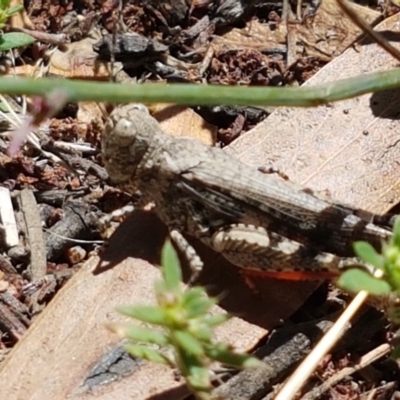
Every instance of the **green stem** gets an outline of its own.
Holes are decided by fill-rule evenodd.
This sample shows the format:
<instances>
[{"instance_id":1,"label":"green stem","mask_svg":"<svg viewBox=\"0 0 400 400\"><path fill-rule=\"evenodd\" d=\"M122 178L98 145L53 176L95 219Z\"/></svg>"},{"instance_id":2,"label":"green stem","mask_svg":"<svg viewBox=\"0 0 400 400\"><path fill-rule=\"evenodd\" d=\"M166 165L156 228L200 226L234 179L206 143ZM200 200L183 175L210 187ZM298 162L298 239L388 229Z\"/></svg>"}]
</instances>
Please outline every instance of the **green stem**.
<instances>
[{"instance_id":1,"label":"green stem","mask_svg":"<svg viewBox=\"0 0 400 400\"><path fill-rule=\"evenodd\" d=\"M400 70L395 69L389 71L359 76L317 86L291 87L258 87L176 84L161 84L153 83L138 85L106 83L61 79L44 78L40 79L22 78L0 78L0 93L18 95L43 95L55 89L63 89L68 92L71 101L90 101L124 103L131 102L140 102L149 103L160 102L190 105L231 105L290 106L310 107L361 95L366 93L396 88L400 86Z\"/></svg>"}]
</instances>

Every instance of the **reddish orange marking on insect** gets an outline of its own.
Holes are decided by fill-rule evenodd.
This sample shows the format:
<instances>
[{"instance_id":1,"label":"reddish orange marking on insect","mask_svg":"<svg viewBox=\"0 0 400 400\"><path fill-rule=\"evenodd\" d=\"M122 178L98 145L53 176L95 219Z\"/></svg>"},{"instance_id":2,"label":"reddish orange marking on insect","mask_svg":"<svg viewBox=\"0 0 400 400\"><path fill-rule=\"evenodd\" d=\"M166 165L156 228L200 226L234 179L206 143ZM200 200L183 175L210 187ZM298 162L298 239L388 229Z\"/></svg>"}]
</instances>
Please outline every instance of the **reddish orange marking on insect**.
<instances>
[{"instance_id":1,"label":"reddish orange marking on insect","mask_svg":"<svg viewBox=\"0 0 400 400\"><path fill-rule=\"evenodd\" d=\"M333 272L323 271L265 271L247 270L243 270L242 273L247 278L252 278L271 279L293 281L299 281L322 280L328 280L332 279L337 278L338 274Z\"/></svg>"}]
</instances>

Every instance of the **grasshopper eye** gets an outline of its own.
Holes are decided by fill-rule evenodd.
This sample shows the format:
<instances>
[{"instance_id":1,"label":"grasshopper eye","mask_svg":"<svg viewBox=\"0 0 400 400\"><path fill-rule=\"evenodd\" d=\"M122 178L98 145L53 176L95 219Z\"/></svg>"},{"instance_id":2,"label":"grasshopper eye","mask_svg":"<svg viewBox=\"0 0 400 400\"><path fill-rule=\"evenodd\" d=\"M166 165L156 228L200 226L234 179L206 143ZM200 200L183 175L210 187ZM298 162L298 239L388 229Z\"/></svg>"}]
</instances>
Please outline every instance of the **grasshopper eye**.
<instances>
[{"instance_id":1,"label":"grasshopper eye","mask_svg":"<svg viewBox=\"0 0 400 400\"><path fill-rule=\"evenodd\" d=\"M144 105L140 103L134 103L127 106L132 110L137 110L142 112L146 112L144 113L149 114L149 112L148 108Z\"/></svg>"},{"instance_id":2,"label":"grasshopper eye","mask_svg":"<svg viewBox=\"0 0 400 400\"><path fill-rule=\"evenodd\" d=\"M119 120L115 121L109 132L114 136L116 137L127 138L133 138L135 135L137 131L136 126L130 119L126 118L120 118Z\"/></svg>"}]
</instances>

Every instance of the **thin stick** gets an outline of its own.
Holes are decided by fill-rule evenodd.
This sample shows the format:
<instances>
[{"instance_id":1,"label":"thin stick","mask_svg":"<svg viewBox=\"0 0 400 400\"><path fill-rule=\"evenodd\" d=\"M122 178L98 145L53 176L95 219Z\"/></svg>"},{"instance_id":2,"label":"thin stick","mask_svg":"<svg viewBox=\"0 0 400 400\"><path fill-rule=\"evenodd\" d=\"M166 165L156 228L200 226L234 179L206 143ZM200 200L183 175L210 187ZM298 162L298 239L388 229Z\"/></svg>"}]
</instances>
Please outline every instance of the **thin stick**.
<instances>
[{"instance_id":1,"label":"thin stick","mask_svg":"<svg viewBox=\"0 0 400 400\"><path fill-rule=\"evenodd\" d=\"M388 343L384 343L371 351L360 358L359 362L353 366L344 368L334 375L322 383L320 386L316 387L300 399L302 400L310 400L318 398L340 381L371 364L376 361L385 356L389 354L392 348Z\"/></svg>"},{"instance_id":2,"label":"thin stick","mask_svg":"<svg viewBox=\"0 0 400 400\"><path fill-rule=\"evenodd\" d=\"M287 382L274 400L288 400L293 398L301 388L306 381L312 374L322 359L331 349L343 335L350 320L360 308L368 296L367 291L360 291L336 322L321 340L313 350L300 365Z\"/></svg>"},{"instance_id":3,"label":"thin stick","mask_svg":"<svg viewBox=\"0 0 400 400\"><path fill-rule=\"evenodd\" d=\"M372 37L380 46L396 59L400 61L400 52L385 39L383 35L378 32L373 30L373 28L362 20L357 14L349 5L348 1L344 0L336 0L338 4L351 20L356 25L365 33Z\"/></svg>"}]
</instances>

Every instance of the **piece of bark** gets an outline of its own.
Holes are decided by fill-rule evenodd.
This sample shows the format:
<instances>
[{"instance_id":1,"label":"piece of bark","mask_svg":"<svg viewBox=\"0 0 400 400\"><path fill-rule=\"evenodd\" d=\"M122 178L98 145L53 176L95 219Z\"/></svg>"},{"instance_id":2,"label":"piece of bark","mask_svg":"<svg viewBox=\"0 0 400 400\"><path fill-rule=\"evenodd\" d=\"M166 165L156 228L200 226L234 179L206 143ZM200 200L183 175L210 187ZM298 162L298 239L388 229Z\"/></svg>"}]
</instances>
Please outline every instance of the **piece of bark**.
<instances>
[{"instance_id":1,"label":"piece of bark","mask_svg":"<svg viewBox=\"0 0 400 400\"><path fill-rule=\"evenodd\" d=\"M232 378L226 383L215 389L212 394L212 399L247 400L255 400L263 396L271 390L273 385L279 383L289 372L293 370L293 367L309 353L312 347L333 324L331 321L323 320L325 321L307 323L302 326L293 326L278 330L271 338L268 344L256 352L257 356L263 359L265 366L260 368L242 371Z\"/></svg>"},{"instance_id":2,"label":"piece of bark","mask_svg":"<svg viewBox=\"0 0 400 400\"><path fill-rule=\"evenodd\" d=\"M17 270L15 268L11 263L8 258L0 254L0 271L4 272L6 274L17 274Z\"/></svg>"},{"instance_id":3,"label":"piece of bark","mask_svg":"<svg viewBox=\"0 0 400 400\"><path fill-rule=\"evenodd\" d=\"M27 311L23 304L18 301L14 296L6 292L4 293L0 293L0 329L3 334L7 334L8 338L14 341L21 339L25 334L30 323L29 319L26 317Z\"/></svg>"},{"instance_id":4,"label":"piece of bark","mask_svg":"<svg viewBox=\"0 0 400 400\"><path fill-rule=\"evenodd\" d=\"M59 257L70 247L74 246L74 242L70 239L91 239L96 228L97 221L97 217L94 211L88 206L83 203L77 202L70 202L65 204L63 208L64 214L61 220L51 227L48 232L46 244L46 248L47 260L54 261Z\"/></svg>"},{"instance_id":5,"label":"piece of bark","mask_svg":"<svg viewBox=\"0 0 400 400\"><path fill-rule=\"evenodd\" d=\"M45 246L42 229L42 223L39 210L34 196L32 190L28 189L24 189L19 193L20 204L20 208L23 213L26 227L27 239L30 251L30 263L28 269L30 279L34 281L39 280L45 276L47 272L47 266Z\"/></svg>"}]
</instances>

